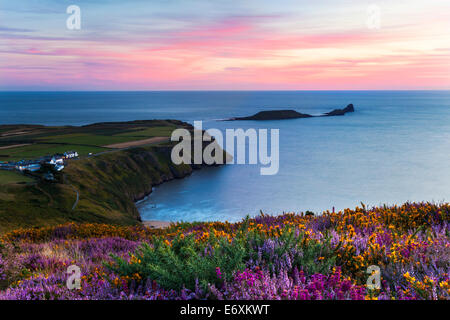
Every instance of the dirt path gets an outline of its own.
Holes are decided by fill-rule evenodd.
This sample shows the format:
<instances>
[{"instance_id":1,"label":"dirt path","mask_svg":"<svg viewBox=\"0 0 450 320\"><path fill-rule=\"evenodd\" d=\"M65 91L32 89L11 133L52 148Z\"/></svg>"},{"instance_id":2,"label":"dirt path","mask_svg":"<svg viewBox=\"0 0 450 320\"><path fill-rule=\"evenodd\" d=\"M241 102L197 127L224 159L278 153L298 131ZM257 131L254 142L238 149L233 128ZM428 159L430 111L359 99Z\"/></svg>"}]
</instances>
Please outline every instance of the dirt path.
<instances>
[{"instance_id":1,"label":"dirt path","mask_svg":"<svg viewBox=\"0 0 450 320\"><path fill-rule=\"evenodd\" d=\"M1 134L0 133L0 137L12 136L17 135L21 135L29 133L31 131L20 131L16 132L12 131L14 132L8 132Z\"/></svg>"},{"instance_id":2,"label":"dirt path","mask_svg":"<svg viewBox=\"0 0 450 320\"><path fill-rule=\"evenodd\" d=\"M0 150L19 147L30 145L31 145L31 143L27 143L25 144L20 144L12 145L4 146L0 147Z\"/></svg>"},{"instance_id":3,"label":"dirt path","mask_svg":"<svg viewBox=\"0 0 450 320\"><path fill-rule=\"evenodd\" d=\"M169 137L153 137L151 138L142 140L132 141L120 143L112 144L103 146L103 147L120 149L138 146L149 144L166 141L169 141Z\"/></svg>"},{"instance_id":4,"label":"dirt path","mask_svg":"<svg viewBox=\"0 0 450 320\"><path fill-rule=\"evenodd\" d=\"M72 207L72 212L75 209L79 201L79 191L72 185L70 185L72 189L76 192L76 199Z\"/></svg>"}]
</instances>

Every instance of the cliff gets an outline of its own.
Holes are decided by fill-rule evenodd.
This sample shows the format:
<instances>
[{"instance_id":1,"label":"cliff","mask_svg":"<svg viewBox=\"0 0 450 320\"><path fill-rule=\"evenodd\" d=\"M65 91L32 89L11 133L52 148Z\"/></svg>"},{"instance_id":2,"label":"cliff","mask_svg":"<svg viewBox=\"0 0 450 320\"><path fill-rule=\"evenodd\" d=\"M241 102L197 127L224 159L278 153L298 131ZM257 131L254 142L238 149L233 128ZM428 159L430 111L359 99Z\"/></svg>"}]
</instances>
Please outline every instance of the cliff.
<instances>
[{"instance_id":1,"label":"cliff","mask_svg":"<svg viewBox=\"0 0 450 320\"><path fill-rule=\"evenodd\" d=\"M186 177L191 174L193 170L202 166L186 165L174 165L170 158L171 146L154 146L137 148L101 155L94 158L90 158L75 162L67 168L66 174L67 176L66 183L70 184L78 190L80 195L79 203L73 212L87 216L91 215L96 220L100 219L110 223L133 224L141 220L135 205L135 201L139 200L150 194L153 187L169 180Z\"/></svg>"}]
</instances>

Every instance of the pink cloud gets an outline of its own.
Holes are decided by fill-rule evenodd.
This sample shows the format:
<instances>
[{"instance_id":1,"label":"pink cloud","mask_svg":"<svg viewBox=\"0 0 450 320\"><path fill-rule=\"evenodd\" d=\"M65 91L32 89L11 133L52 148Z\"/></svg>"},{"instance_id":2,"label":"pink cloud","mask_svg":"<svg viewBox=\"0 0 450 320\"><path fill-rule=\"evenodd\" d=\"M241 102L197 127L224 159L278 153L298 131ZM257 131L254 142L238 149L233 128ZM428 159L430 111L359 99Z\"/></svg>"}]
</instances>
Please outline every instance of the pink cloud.
<instances>
[{"instance_id":1,"label":"pink cloud","mask_svg":"<svg viewBox=\"0 0 450 320\"><path fill-rule=\"evenodd\" d=\"M7 50L0 48L0 65L3 81L70 85L75 82L88 88L109 89L169 89L214 89L329 89L450 88L450 59L444 42L437 50L430 49L420 50L413 45L391 50L388 45L401 41L406 43L420 37L427 41L426 37L411 30L400 29L392 32L370 32L365 29L323 33L295 33L291 30L268 30L264 25L264 18L256 19L241 17L206 25L193 26L187 30L167 32L161 37L151 36L152 42L136 43L135 39L128 41L121 40L95 43L90 41L40 40L28 38L8 43ZM303 51L296 57L293 50ZM24 66L28 68L16 68L12 66ZM48 68L47 72L42 72L42 68Z\"/></svg>"}]
</instances>

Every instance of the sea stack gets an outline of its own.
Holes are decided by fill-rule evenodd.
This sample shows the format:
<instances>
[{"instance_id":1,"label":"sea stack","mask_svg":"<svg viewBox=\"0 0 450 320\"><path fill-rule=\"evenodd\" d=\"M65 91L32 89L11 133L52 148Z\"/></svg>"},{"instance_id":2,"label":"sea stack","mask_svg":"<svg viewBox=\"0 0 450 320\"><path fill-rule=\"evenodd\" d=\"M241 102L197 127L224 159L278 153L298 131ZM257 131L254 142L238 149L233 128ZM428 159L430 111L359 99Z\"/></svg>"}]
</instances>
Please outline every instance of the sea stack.
<instances>
[{"instance_id":1,"label":"sea stack","mask_svg":"<svg viewBox=\"0 0 450 320\"><path fill-rule=\"evenodd\" d=\"M324 116L337 116L344 115L346 113L351 112L355 112L353 104L349 104L346 108L342 109L336 109L330 112L324 114Z\"/></svg>"}]
</instances>

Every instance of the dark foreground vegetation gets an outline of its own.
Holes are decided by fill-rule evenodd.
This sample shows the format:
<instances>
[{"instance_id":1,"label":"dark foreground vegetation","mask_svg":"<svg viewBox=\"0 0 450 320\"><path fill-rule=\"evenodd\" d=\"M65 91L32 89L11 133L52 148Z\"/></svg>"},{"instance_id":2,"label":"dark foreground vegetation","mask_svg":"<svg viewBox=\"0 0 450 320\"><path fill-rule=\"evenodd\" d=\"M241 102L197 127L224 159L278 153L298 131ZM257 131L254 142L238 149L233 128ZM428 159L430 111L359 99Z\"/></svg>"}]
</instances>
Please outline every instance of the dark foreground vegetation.
<instances>
[{"instance_id":1,"label":"dark foreground vegetation","mask_svg":"<svg viewBox=\"0 0 450 320\"><path fill-rule=\"evenodd\" d=\"M281 216L263 215L237 223L218 222L208 223L181 223L172 225L166 229L150 229L140 226L116 226L101 224L67 224L59 226L18 230L1 237L0 254L0 299L307 299L450 299L449 261L450 251L449 231L450 208L449 204L407 203L403 206L347 209L338 213L325 212L321 215L285 214ZM81 288L70 290L66 287L68 265L78 265L81 269ZM369 266L377 266L381 272L380 289L367 287Z\"/></svg>"}]
</instances>

